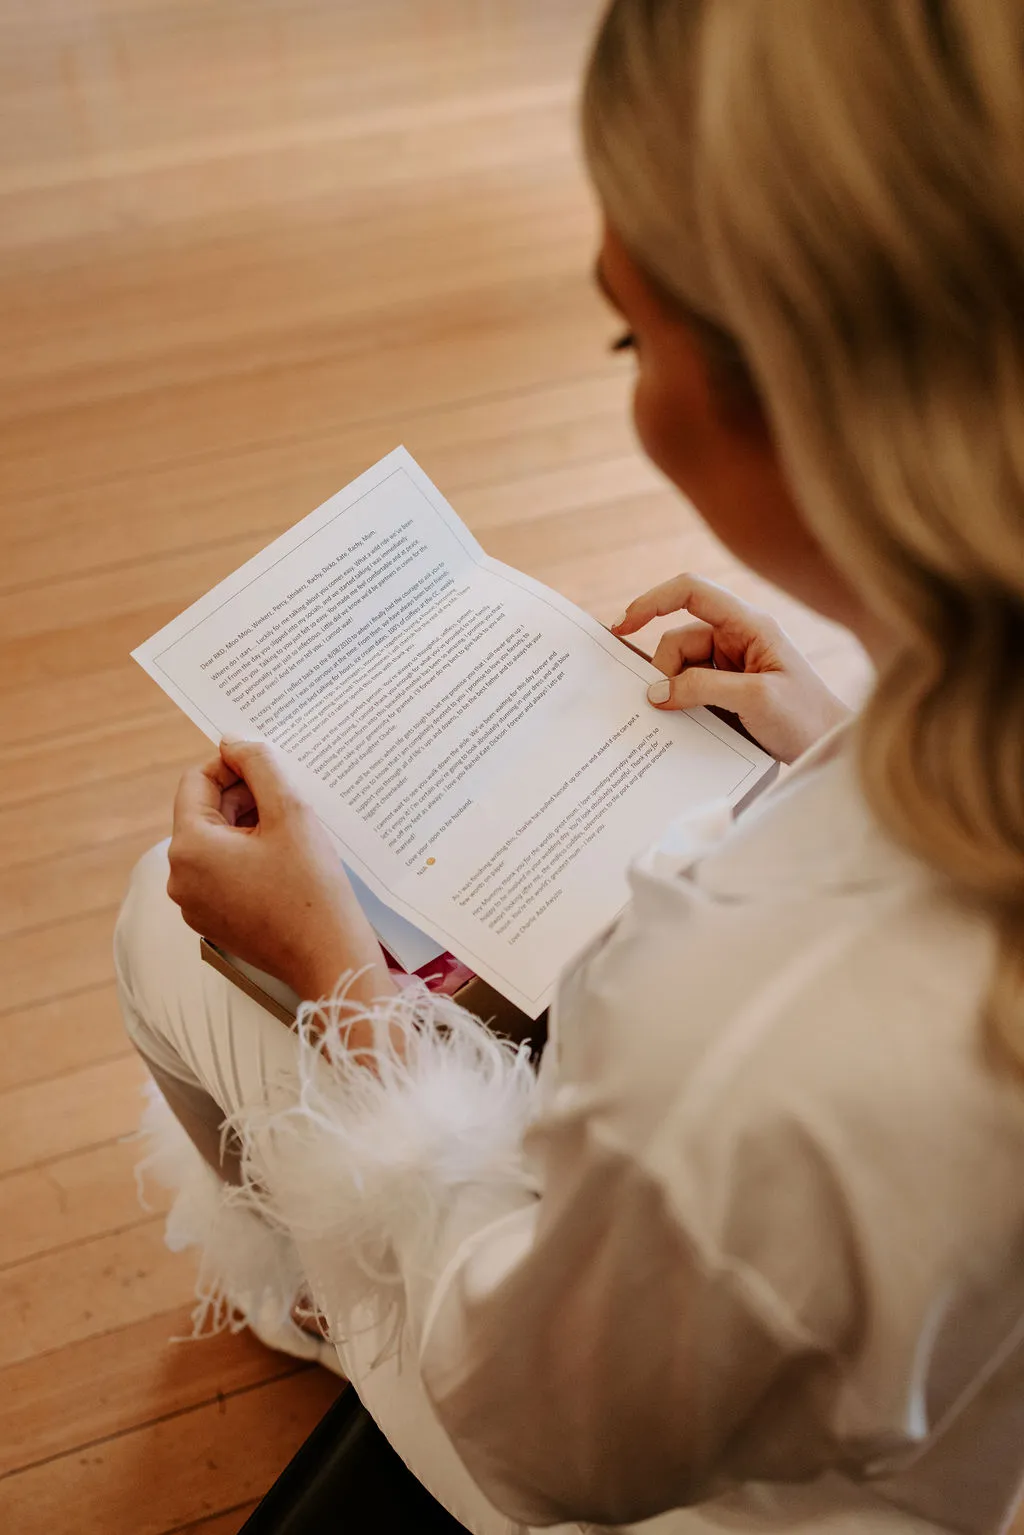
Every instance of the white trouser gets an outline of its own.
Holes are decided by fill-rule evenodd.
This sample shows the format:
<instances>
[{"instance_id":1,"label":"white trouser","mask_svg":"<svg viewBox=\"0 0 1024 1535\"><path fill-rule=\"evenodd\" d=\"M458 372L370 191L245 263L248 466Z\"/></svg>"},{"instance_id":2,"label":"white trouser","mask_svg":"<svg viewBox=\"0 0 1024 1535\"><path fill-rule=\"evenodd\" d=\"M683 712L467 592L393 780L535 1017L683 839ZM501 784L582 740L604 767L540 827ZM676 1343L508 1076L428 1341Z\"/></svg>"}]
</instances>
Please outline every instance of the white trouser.
<instances>
[{"instance_id":1,"label":"white trouser","mask_svg":"<svg viewBox=\"0 0 1024 1535\"><path fill-rule=\"evenodd\" d=\"M207 1164L220 1162L220 1128L225 1116L248 1106L284 1107L296 1097L295 1038L285 1026L201 960L198 941L166 894L166 843L145 854L135 869L115 935L115 957L120 998L127 1030L193 1144L184 1144L188 1166L171 1175L177 1194L175 1246L204 1237L180 1238L180 1231L205 1230L212 1253L218 1250L217 1221L231 1225L221 1233L220 1250L266 1252L269 1234L257 1214L228 1201L209 1218L209 1202L221 1196L220 1182ZM415 1359L392 1358L373 1368L383 1340L371 1331L338 1348L344 1372L394 1448L431 1494L476 1535L513 1535L521 1529L492 1507L468 1475L438 1423L422 1387ZM253 1284L294 1290L288 1255L278 1252L264 1275L251 1276ZM198 1190L207 1206L202 1221L196 1221L187 1206ZM295 1294L276 1295L277 1309L287 1315ZM229 1148L221 1172L230 1181L235 1174ZM251 1247L237 1235L247 1224L253 1226ZM273 1242L288 1243L275 1233Z\"/></svg>"}]
</instances>

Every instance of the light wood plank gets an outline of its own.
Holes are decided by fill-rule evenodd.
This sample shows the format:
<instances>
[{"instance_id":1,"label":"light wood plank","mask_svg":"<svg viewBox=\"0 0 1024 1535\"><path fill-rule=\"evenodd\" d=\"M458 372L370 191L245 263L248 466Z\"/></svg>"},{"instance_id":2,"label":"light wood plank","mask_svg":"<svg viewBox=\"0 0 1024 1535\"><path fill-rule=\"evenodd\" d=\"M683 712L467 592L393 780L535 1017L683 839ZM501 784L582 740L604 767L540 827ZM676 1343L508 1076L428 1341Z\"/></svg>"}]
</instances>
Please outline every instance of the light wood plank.
<instances>
[{"instance_id":1,"label":"light wood plank","mask_svg":"<svg viewBox=\"0 0 1024 1535\"><path fill-rule=\"evenodd\" d=\"M115 1142L0 1178L0 1229L4 1234L0 1254L0 1273L16 1264L87 1241L112 1230L123 1230L163 1212L170 1204L170 1195L149 1179L145 1192L147 1210L140 1205L133 1172L141 1157L140 1145L130 1142Z\"/></svg>"},{"instance_id":2,"label":"light wood plank","mask_svg":"<svg viewBox=\"0 0 1024 1535\"><path fill-rule=\"evenodd\" d=\"M102 1531L107 1535L154 1535L264 1493L339 1392L339 1382L327 1372L313 1368L234 1395L13 1474L0 1483L0 1526L18 1531L18 1535L53 1535L73 1508L79 1529Z\"/></svg>"},{"instance_id":3,"label":"light wood plank","mask_svg":"<svg viewBox=\"0 0 1024 1535\"><path fill-rule=\"evenodd\" d=\"M234 1509L197 1522L191 1522L186 1526L167 1532L166 1535L238 1535L245 1521L257 1506L258 1500L246 1502Z\"/></svg>"},{"instance_id":4,"label":"light wood plank","mask_svg":"<svg viewBox=\"0 0 1024 1535\"><path fill-rule=\"evenodd\" d=\"M306 1368L293 1360L264 1348L250 1333L224 1333L194 1342L173 1342L190 1334L189 1307L181 1303L175 1308L21 1361L0 1371L0 1475L70 1453L78 1447L124 1433L142 1423L176 1414L235 1392Z\"/></svg>"},{"instance_id":5,"label":"light wood plank","mask_svg":"<svg viewBox=\"0 0 1024 1535\"><path fill-rule=\"evenodd\" d=\"M688 514L678 497L653 483L648 471L638 473L629 459L595 463L585 475L581 469L463 492L462 503L466 519L490 554L536 567L585 547L592 558L625 547L633 549L685 529ZM255 547L248 538L241 546L234 543L139 565L129 587L120 573L110 573L89 583L68 583L60 594L67 627L49 630L44 644L29 636L0 645L0 664L9 687L23 689L33 682L45 689L51 676L71 677L127 664L128 651L251 555ZM93 584L109 587L101 619L90 614L77 626L70 621L81 595ZM33 759L48 755L44 747L9 749L7 754L21 782L27 778ZM88 607L95 605L95 592L88 591ZM146 602L147 587L153 590L154 602ZM632 483L633 493L621 493Z\"/></svg>"},{"instance_id":6,"label":"light wood plank","mask_svg":"<svg viewBox=\"0 0 1024 1535\"><path fill-rule=\"evenodd\" d=\"M123 897L131 868L144 851L169 833L169 807L167 802L155 807L149 826L145 824L128 836L66 854L32 861L0 872L0 937L15 935L25 930L73 919L95 911L113 911ZM209 755L210 748L181 762L181 768L188 761ZM108 792L116 794L120 783L116 779Z\"/></svg>"},{"instance_id":7,"label":"light wood plank","mask_svg":"<svg viewBox=\"0 0 1024 1535\"><path fill-rule=\"evenodd\" d=\"M139 147L109 153L84 176L67 162L53 161L30 176L0 170L0 207L6 214L0 237L0 250L20 249L31 242L50 243L73 230L76 251L107 231L110 199L130 199L144 210L146 231L197 216L218 224L263 218L268 206L307 208L322 197L335 195L340 184L366 196L423 197L422 168L447 181L484 172L513 174L523 165L534 166L555 148L565 155L573 92L562 80L518 86L489 96L476 92L445 101L389 107L370 116L334 110L290 133L261 125L201 143ZM453 130L469 125L472 130L458 135Z\"/></svg>"},{"instance_id":8,"label":"light wood plank","mask_svg":"<svg viewBox=\"0 0 1024 1535\"><path fill-rule=\"evenodd\" d=\"M18 1171L72 1154L79 1150L106 1144L137 1131L142 1105L142 1088L148 1074L135 1051L125 1055L13 1089L0 1096L0 1175Z\"/></svg>"},{"instance_id":9,"label":"light wood plank","mask_svg":"<svg viewBox=\"0 0 1024 1535\"><path fill-rule=\"evenodd\" d=\"M243 537L268 538L302 516L403 440L456 502L466 485L500 482L628 449L631 439L624 403L629 374L591 357L587 375L562 384L543 382L526 392L499 388L489 399L470 394L451 405L385 412L379 419L351 424L327 415L266 439L228 442L165 462L133 464L141 446L128 442L124 457L97 463L92 474L63 475L55 487L19 469L17 460L0 470L14 478L17 492L27 506L46 505L48 529L39 528L30 518L19 531L3 584L81 579L81 563L62 551L66 538L87 550L90 563L124 566L126 547L135 560ZM0 638L38 632L62 620L64 601L40 610L38 602L30 597L0 613ZM163 438L142 436L140 442L159 452ZM247 427L244 417L232 421L234 431ZM143 501L149 514L141 521L137 512Z\"/></svg>"},{"instance_id":10,"label":"light wood plank","mask_svg":"<svg viewBox=\"0 0 1024 1535\"><path fill-rule=\"evenodd\" d=\"M173 251L162 241L137 252L121 242L90 277L94 307L84 324L79 299L50 272L23 285L24 303L12 327L28 326L37 339L11 354L18 372L0 364L0 414L9 420L104 397L115 383L141 393L166 380L207 384L212 374L265 364L271 350L277 362L301 366L323 357L325 340L331 338L337 375L354 401L356 370L372 384L394 360L409 359L426 327L459 356L458 330L486 302L498 315L522 317L522 340L528 344L550 286L561 286L577 317L598 314L581 255L593 235L593 216L586 204L564 204L564 174L555 174L560 146L555 145L553 165L500 179L471 177L441 184L427 203L407 198L383 208L377 195L350 198L346 223L325 222L319 208L306 220L299 209L253 243L251 231L237 226L202 248ZM432 238L439 219L459 222L459 243L442 247ZM438 397L459 398L459 380L454 371L439 380ZM398 400L407 402L421 379L414 363ZM174 304L155 312L151 300L163 290ZM334 267L336 283L315 282L326 263ZM522 301L533 288L538 298L531 318ZM42 310L55 325L48 337L39 324ZM576 334L581 349L562 366L583 358L583 330ZM146 350L135 343L142 323L146 324ZM109 327L91 317L109 314ZM137 280L144 264L146 286Z\"/></svg>"},{"instance_id":11,"label":"light wood plank","mask_svg":"<svg viewBox=\"0 0 1024 1535\"><path fill-rule=\"evenodd\" d=\"M0 975L4 976L3 998L7 1008L14 1011L67 996L110 981L113 977L112 940L117 907L73 919L14 933L0 940Z\"/></svg>"},{"instance_id":12,"label":"light wood plank","mask_svg":"<svg viewBox=\"0 0 1024 1535\"><path fill-rule=\"evenodd\" d=\"M326 337L317 329L308 344L308 355L278 356L269 343L242 368L233 354L219 365L208 357L202 377L182 359L152 379L132 381L128 397L114 405L101 399L47 415L18 413L0 431L0 449L11 494L29 478L35 483L52 453L53 432L59 432L68 475L102 474L123 461L111 451L110 426L114 417L127 435L124 453L132 453L131 439L150 444L161 426L172 435L188 423L193 451L211 453L220 441L226 449L308 430L309 417L319 415L323 433L338 416L370 421L440 402L453 403L475 393L496 394L534 389L548 379L565 384L589 372L609 333L610 325L580 276L592 240L580 233L563 277L548 275L508 296L488 291L423 312L392 316L385 327L379 317L367 317L361 347L351 335ZM59 572L95 566L88 529L50 552ZM19 573L19 538L12 539L12 573ZM25 403L0 399L0 412Z\"/></svg>"},{"instance_id":13,"label":"light wood plank","mask_svg":"<svg viewBox=\"0 0 1024 1535\"><path fill-rule=\"evenodd\" d=\"M211 586L238 567L264 544L264 538L248 535L135 564L130 582L120 569L54 584L50 594L61 615L60 628L51 623L43 635L34 630L40 603L33 589L9 594L3 604L8 639L0 642L0 666L8 688L45 687L53 680L126 665L129 651ZM665 522L684 528L688 515L676 496L657 483L652 472L630 457L603 459L495 484L469 485L453 496L462 515L490 552L498 553L501 535L518 534L521 545L543 551L547 526L555 519L577 518L582 534L595 507L620 508L619 540L635 544L660 533ZM588 548L604 547L587 538Z\"/></svg>"},{"instance_id":14,"label":"light wood plank","mask_svg":"<svg viewBox=\"0 0 1024 1535\"><path fill-rule=\"evenodd\" d=\"M75 788L0 812L0 869L40 860L151 831L158 817L170 833L170 809L181 768L175 763L124 775L116 773L108 780Z\"/></svg>"},{"instance_id":15,"label":"light wood plank","mask_svg":"<svg viewBox=\"0 0 1024 1535\"><path fill-rule=\"evenodd\" d=\"M154 1215L145 1223L122 1232L114 1231L75 1246L73 1263L64 1251L29 1260L0 1273L0 1369L43 1354L56 1355L65 1347L178 1308L192 1295L196 1257L190 1252L170 1254L163 1243L163 1217Z\"/></svg>"},{"instance_id":16,"label":"light wood plank","mask_svg":"<svg viewBox=\"0 0 1024 1535\"><path fill-rule=\"evenodd\" d=\"M53 680L43 690L32 685L0 690L0 718L3 722L6 745L32 743L45 744L46 750L57 751L65 733L73 734L99 726L112 726L154 712L153 683L140 669L123 663L104 671Z\"/></svg>"},{"instance_id":17,"label":"light wood plank","mask_svg":"<svg viewBox=\"0 0 1024 1535\"><path fill-rule=\"evenodd\" d=\"M105 984L37 1004L0 1013L0 1094L120 1056L133 1054L124 1032L113 984Z\"/></svg>"},{"instance_id":18,"label":"light wood plank","mask_svg":"<svg viewBox=\"0 0 1024 1535\"><path fill-rule=\"evenodd\" d=\"M207 748L205 739L181 712L165 710L163 695L153 697L153 710L137 720L87 726L84 730L61 732L59 750L50 741L29 745L0 746L0 809L50 796L59 795L117 775L193 758Z\"/></svg>"},{"instance_id":19,"label":"light wood plank","mask_svg":"<svg viewBox=\"0 0 1024 1535\"><path fill-rule=\"evenodd\" d=\"M499 387L490 397L470 393L450 406L427 402L420 408L354 423L325 412L322 420L305 420L293 431L262 440L250 439L176 455L159 464L134 462L131 443L123 457L99 464L97 474L18 485L24 506L45 505L61 538L74 531L91 530L92 547L110 563L124 563L126 535L132 535L131 551L138 559L211 542L211 531L228 539L264 529L279 529L334 491L402 440L456 496L465 485L501 481L626 450L632 439L625 405L630 373L595 352L584 375L565 383L544 381L526 392ZM18 535L40 551L36 579L53 579L53 543L39 527L26 527ZM30 607L21 611L30 626L39 628ZM151 452L159 451L162 438L148 443ZM140 520L139 508L144 499L148 516ZM2 472L19 475L18 467L7 465Z\"/></svg>"},{"instance_id":20,"label":"light wood plank","mask_svg":"<svg viewBox=\"0 0 1024 1535\"><path fill-rule=\"evenodd\" d=\"M641 526L644 533L643 548L648 550L651 542L669 540L679 544L680 509L661 491L603 503L597 500L585 509L548 515L529 528L513 525L488 530L480 539L490 553L504 560L515 554L518 566L543 579L551 568L574 561L583 547L591 560L597 564L614 565L621 554L634 552L638 546L631 530ZM593 610L593 594L588 590L587 608Z\"/></svg>"}]
</instances>

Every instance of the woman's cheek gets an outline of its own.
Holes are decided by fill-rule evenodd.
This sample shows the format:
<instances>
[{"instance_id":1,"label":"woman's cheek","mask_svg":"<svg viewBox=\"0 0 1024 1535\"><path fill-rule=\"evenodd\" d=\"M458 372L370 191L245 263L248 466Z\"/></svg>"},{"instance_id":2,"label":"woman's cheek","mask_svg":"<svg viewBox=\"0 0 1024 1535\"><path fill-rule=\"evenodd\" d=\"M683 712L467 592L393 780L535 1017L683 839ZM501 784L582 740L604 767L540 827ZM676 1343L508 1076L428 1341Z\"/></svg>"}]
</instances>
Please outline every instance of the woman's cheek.
<instances>
[{"instance_id":1,"label":"woman's cheek","mask_svg":"<svg viewBox=\"0 0 1024 1535\"><path fill-rule=\"evenodd\" d=\"M692 428L677 396L661 387L657 375L645 370L641 363L633 393L633 417L639 441L648 457L684 495L694 500L694 469L698 458L692 438Z\"/></svg>"},{"instance_id":2,"label":"woman's cheek","mask_svg":"<svg viewBox=\"0 0 1024 1535\"><path fill-rule=\"evenodd\" d=\"M665 473L669 472L665 459L667 445L662 410L658 408L657 391L641 364L638 370L632 400L633 416L638 438L645 452L652 462Z\"/></svg>"}]
</instances>

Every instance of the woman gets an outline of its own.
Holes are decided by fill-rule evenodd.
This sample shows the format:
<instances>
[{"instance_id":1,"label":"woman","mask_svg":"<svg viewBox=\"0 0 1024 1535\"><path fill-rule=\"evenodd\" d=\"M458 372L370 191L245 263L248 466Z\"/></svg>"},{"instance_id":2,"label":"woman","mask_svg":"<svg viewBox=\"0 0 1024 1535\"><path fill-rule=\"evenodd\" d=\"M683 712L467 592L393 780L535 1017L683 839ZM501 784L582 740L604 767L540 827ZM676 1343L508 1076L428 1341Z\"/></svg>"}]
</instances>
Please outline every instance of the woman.
<instances>
[{"instance_id":1,"label":"woman","mask_svg":"<svg viewBox=\"0 0 1024 1535\"><path fill-rule=\"evenodd\" d=\"M786 760L821 738L780 787L729 830L718 816L675 826L634 864L630 911L564 976L540 1081L451 1004L396 997L336 861L266 747L227 742L218 761L182 781L171 848L170 896L198 927L312 999L351 977L346 1004L308 1005L302 1044L198 967L193 938L166 899L161 849L139 866L118 933L119 962L128 1024L191 1138L166 1173L180 1187L173 1238L204 1243L204 1291L280 1343L304 1285L331 1325L343 1366L413 1471L474 1531L635 1524L674 1534L708 1530L997 1531L1011 1514L1024 1462L1024 666L1024 182L1024 2L993 0L614 0L595 48L584 99L588 158L607 219L600 280L637 346L636 419L645 448L746 564L859 635L877 663L877 688L854 724L770 621L696 578L667 582L628 608L620 635L678 607L696 618L661 642L653 707L724 703ZM239 776L259 808L255 832L236 823ZM242 1173L217 1135L226 1115L242 1146ZM209 1164L247 1189L232 1202Z\"/></svg>"}]
</instances>

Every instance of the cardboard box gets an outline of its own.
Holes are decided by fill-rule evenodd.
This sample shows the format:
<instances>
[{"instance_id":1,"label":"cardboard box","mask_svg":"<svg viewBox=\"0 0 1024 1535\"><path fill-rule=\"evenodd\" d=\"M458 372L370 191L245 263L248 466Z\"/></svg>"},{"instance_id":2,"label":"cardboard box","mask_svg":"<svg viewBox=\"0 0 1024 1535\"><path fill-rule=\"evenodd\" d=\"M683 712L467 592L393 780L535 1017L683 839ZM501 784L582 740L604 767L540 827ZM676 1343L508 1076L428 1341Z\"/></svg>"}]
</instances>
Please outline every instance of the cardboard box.
<instances>
[{"instance_id":1,"label":"cardboard box","mask_svg":"<svg viewBox=\"0 0 1024 1535\"><path fill-rule=\"evenodd\" d=\"M454 1000L485 1022L496 1032L518 1043L528 1040L536 1044L542 1043L546 1033L545 1016L533 1021L481 978L474 976L453 994ZM296 1006L287 999L287 990L251 967L245 966L205 938L200 938L200 950L202 959L288 1027L294 1027Z\"/></svg>"}]
</instances>

